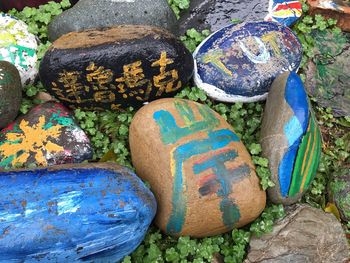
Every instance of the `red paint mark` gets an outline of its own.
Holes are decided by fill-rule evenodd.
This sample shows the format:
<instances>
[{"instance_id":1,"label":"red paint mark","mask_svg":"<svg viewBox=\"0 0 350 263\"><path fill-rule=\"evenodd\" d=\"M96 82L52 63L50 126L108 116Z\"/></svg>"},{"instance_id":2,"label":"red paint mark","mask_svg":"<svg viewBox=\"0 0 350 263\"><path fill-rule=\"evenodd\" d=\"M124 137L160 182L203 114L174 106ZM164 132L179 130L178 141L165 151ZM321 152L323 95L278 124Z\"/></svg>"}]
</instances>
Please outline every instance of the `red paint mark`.
<instances>
[{"instance_id":1,"label":"red paint mark","mask_svg":"<svg viewBox=\"0 0 350 263\"><path fill-rule=\"evenodd\" d=\"M217 179L217 176L214 174L208 174L210 175L201 176L203 177L199 178L198 182L198 186L201 187L208 183L209 181L213 181Z\"/></svg>"}]
</instances>

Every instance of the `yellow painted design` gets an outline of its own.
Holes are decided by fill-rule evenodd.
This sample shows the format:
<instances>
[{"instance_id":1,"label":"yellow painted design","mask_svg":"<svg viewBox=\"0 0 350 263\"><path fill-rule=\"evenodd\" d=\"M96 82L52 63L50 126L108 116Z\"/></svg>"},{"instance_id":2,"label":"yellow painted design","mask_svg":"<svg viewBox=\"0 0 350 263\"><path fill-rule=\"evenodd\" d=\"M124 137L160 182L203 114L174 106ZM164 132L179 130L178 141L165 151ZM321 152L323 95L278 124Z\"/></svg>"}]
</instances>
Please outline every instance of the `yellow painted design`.
<instances>
[{"instance_id":1,"label":"yellow painted design","mask_svg":"<svg viewBox=\"0 0 350 263\"><path fill-rule=\"evenodd\" d=\"M221 59L225 58L225 56L223 52L223 50L216 50L212 51L207 52L209 53L204 54L202 58L202 62L205 64L211 63L218 69L223 73L232 77L233 75L233 74L225 65L221 60Z\"/></svg>"},{"instance_id":2,"label":"yellow painted design","mask_svg":"<svg viewBox=\"0 0 350 263\"><path fill-rule=\"evenodd\" d=\"M269 32L271 33L264 34L261 38L264 43L269 43L273 50L276 55L281 55L281 51L278 44L276 34L276 32Z\"/></svg>"},{"instance_id":3,"label":"yellow painted design","mask_svg":"<svg viewBox=\"0 0 350 263\"><path fill-rule=\"evenodd\" d=\"M172 64L175 62L171 59L167 58L167 54L164 50L161 54L161 55L160 59L152 63L151 67L160 67L160 74L156 76L153 77L154 85L154 86L158 88L158 90L156 94L156 96L161 96L165 90L166 94L167 93L173 92L177 90L182 86L182 82L177 80L179 79L178 75L178 71L174 69L169 71L166 71L167 64L168 65ZM178 83L175 85L176 81Z\"/></svg>"},{"instance_id":4,"label":"yellow painted design","mask_svg":"<svg viewBox=\"0 0 350 263\"><path fill-rule=\"evenodd\" d=\"M149 80L145 79L144 71L143 70L141 61L136 61L136 62L129 64L123 66L123 76L116 79L116 82L121 84L118 85L119 93L123 93L123 98L128 98L128 96L133 97L135 96L137 100L144 101L148 100L150 93L152 90L152 84ZM126 87L130 89L128 94L126 94Z\"/></svg>"},{"instance_id":5,"label":"yellow painted design","mask_svg":"<svg viewBox=\"0 0 350 263\"><path fill-rule=\"evenodd\" d=\"M111 69L106 69L102 66L98 67L92 62L90 62L90 65L86 68L87 72L89 72L86 77L87 80L95 91L98 91L112 89L116 90L116 87L110 83L113 81L113 73Z\"/></svg>"},{"instance_id":6,"label":"yellow painted design","mask_svg":"<svg viewBox=\"0 0 350 263\"><path fill-rule=\"evenodd\" d=\"M58 81L63 84L63 85L66 90L67 95L65 96L66 98L75 100L77 103L81 103L82 101L80 97L85 91L85 89L83 85L79 82L78 83L78 79L81 74L81 72L75 71L71 72L67 72L65 69L62 73L59 73L59 77Z\"/></svg>"},{"instance_id":7,"label":"yellow painted design","mask_svg":"<svg viewBox=\"0 0 350 263\"><path fill-rule=\"evenodd\" d=\"M55 125L46 129L44 128L45 124L45 116L41 116L37 124L32 126L28 125L28 121L22 120L19 125L19 129L22 130L22 133L17 133L15 132L6 134L6 142L0 146L0 151L5 158L7 157L14 156L13 153L18 153L23 152L19 155L14 157L11 163L13 166L17 163L25 163L31 155L34 155L34 158L39 165L47 165L47 161L44 155L44 152L56 153L58 152L65 151L63 147L52 142L52 139L56 139L60 135L62 126L60 125Z\"/></svg>"}]
</instances>

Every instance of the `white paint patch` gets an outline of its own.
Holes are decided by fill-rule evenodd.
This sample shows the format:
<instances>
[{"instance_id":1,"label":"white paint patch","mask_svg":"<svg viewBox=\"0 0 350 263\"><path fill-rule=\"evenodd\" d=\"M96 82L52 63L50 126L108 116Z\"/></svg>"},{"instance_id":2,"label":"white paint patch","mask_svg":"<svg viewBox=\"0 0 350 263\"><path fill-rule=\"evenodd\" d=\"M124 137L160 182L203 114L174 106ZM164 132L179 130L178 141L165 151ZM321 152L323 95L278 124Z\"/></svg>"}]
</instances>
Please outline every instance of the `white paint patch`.
<instances>
[{"instance_id":1,"label":"white paint patch","mask_svg":"<svg viewBox=\"0 0 350 263\"><path fill-rule=\"evenodd\" d=\"M16 221L18 217L21 217L21 214L13 214L6 212L0 212L0 222L3 221L9 222Z\"/></svg>"},{"instance_id":2,"label":"white paint patch","mask_svg":"<svg viewBox=\"0 0 350 263\"><path fill-rule=\"evenodd\" d=\"M82 192L78 191L74 191L60 195L57 199L57 205L58 215L60 215L66 213L75 213L80 207L80 196L82 196Z\"/></svg>"}]
</instances>

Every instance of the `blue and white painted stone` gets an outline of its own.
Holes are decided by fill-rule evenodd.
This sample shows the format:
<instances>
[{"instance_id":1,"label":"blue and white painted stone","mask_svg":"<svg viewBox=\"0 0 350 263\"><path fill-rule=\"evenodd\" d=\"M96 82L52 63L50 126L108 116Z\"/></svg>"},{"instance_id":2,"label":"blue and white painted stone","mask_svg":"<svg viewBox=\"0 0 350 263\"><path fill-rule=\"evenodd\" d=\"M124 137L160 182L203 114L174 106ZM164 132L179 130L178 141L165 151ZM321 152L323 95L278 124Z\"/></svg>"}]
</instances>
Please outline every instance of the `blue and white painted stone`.
<instances>
[{"instance_id":1,"label":"blue and white painted stone","mask_svg":"<svg viewBox=\"0 0 350 263\"><path fill-rule=\"evenodd\" d=\"M55 168L13 171L4 172L0 173L0 227L0 262L119 262L127 255L134 251L142 241L151 222L156 212L156 202L154 196L138 177L128 169L114 164L101 163L97 164L56 166Z\"/></svg>"},{"instance_id":2,"label":"blue and white painted stone","mask_svg":"<svg viewBox=\"0 0 350 263\"><path fill-rule=\"evenodd\" d=\"M38 44L35 36L28 31L28 26L24 22L4 13L0 13L0 60L4 60L14 64L20 73L22 85L32 83L37 75L38 71L36 67L37 57L36 51L37 53Z\"/></svg>"},{"instance_id":3,"label":"blue and white painted stone","mask_svg":"<svg viewBox=\"0 0 350 263\"><path fill-rule=\"evenodd\" d=\"M251 102L263 100L267 97L268 91L275 77L284 72L289 71L297 71L300 65L302 57L302 47L300 42L294 33L287 27L274 22L248 22L243 24L230 25L221 29L210 36L198 47L194 53L195 65L195 73L194 80L197 86L205 91L208 95L214 99L225 102Z\"/></svg>"},{"instance_id":4,"label":"blue and white painted stone","mask_svg":"<svg viewBox=\"0 0 350 263\"><path fill-rule=\"evenodd\" d=\"M280 23L284 25L289 26L293 25L302 15L303 11L302 10L302 4L300 1L296 0L270 0L269 5L269 10L268 8L269 14L265 17L265 21L274 21Z\"/></svg>"},{"instance_id":5,"label":"blue and white painted stone","mask_svg":"<svg viewBox=\"0 0 350 263\"><path fill-rule=\"evenodd\" d=\"M269 197L274 203L281 203L287 205L293 204L298 201L310 186L317 170L320 158L321 150L321 134L301 79L294 71L290 73L285 73L277 77L272 86L268 96L265 108L261 131L261 143L264 156L269 159L269 166L275 186L268 189Z\"/></svg>"}]
</instances>

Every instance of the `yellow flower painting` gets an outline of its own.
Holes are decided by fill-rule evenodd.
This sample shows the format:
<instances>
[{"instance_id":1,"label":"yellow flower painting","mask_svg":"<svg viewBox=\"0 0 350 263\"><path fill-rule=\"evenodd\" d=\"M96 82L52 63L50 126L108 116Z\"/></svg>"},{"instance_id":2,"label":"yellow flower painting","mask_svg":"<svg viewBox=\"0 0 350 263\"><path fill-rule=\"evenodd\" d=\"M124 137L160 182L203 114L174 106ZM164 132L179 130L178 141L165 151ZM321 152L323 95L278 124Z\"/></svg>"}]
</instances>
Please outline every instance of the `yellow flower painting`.
<instances>
[{"instance_id":1,"label":"yellow flower painting","mask_svg":"<svg viewBox=\"0 0 350 263\"><path fill-rule=\"evenodd\" d=\"M52 142L53 139L57 139L60 134L63 126L59 125L56 125L45 127L45 116L40 116L37 124L30 126L28 121L22 120L19 125L20 132L8 132L5 136L5 141L0 147L0 152L3 157L2 163L10 164L13 166L17 164L22 164L26 162L30 156L33 156L38 165L47 165L47 161L44 155L48 152L53 153L64 151L63 147Z\"/></svg>"}]
</instances>

